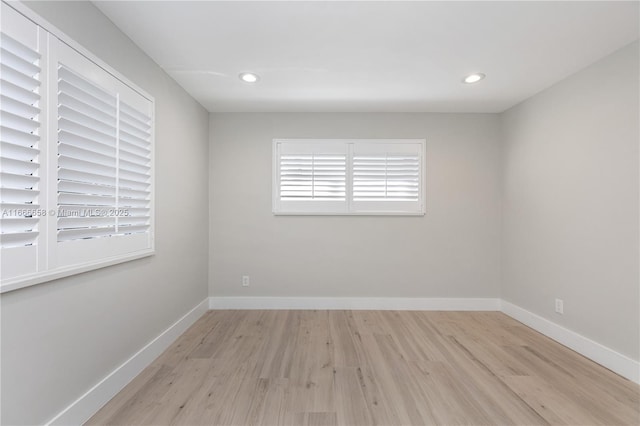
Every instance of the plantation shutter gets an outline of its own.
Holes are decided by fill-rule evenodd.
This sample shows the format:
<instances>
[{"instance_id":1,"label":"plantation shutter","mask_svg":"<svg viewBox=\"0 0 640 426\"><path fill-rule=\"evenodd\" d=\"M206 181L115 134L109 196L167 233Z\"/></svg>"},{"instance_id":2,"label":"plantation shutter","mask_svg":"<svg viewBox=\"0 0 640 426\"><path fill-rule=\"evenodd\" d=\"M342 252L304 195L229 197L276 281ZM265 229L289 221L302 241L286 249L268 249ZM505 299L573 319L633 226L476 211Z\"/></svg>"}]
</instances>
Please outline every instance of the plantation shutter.
<instances>
[{"instance_id":1,"label":"plantation shutter","mask_svg":"<svg viewBox=\"0 0 640 426\"><path fill-rule=\"evenodd\" d=\"M63 41L34 22L40 22L36 16L24 17L19 2L4 2L0 3L0 293L89 270L151 255L154 251L153 154L154 102L152 97L72 41Z\"/></svg>"},{"instance_id":2,"label":"plantation shutter","mask_svg":"<svg viewBox=\"0 0 640 426\"><path fill-rule=\"evenodd\" d=\"M58 242L111 236L116 231L116 206L117 97L80 76L64 65L59 65L58 72L58 169L57 193L58 201L57 238Z\"/></svg>"},{"instance_id":3,"label":"plantation shutter","mask_svg":"<svg viewBox=\"0 0 640 426\"><path fill-rule=\"evenodd\" d=\"M121 101L119 109L119 143L118 208L127 211L128 215L118 217L118 234L130 234L145 233L149 231L151 216L150 200L151 192L151 116L139 111L125 102Z\"/></svg>"},{"instance_id":4,"label":"plantation shutter","mask_svg":"<svg viewBox=\"0 0 640 426\"><path fill-rule=\"evenodd\" d=\"M276 173L274 185L277 189L274 211L279 212L299 213L312 212L347 212L347 146L341 143L314 141L313 143L297 142L280 142L275 145L275 152Z\"/></svg>"},{"instance_id":5,"label":"plantation shutter","mask_svg":"<svg viewBox=\"0 0 640 426\"><path fill-rule=\"evenodd\" d=\"M423 148L422 144L409 142L379 143L355 142L353 146L352 163L353 188L352 201L353 212L391 212L416 213L422 211L422 156Z\"/></svg>"},{"instance_id":6,"label":"plantation shutter","mask_svg":"<svg viewBox=\"0 0 640 426\"><path fill-rule=\"evenodd\" d=\"M57 52L57 176L57 244L53 253L57 267L66 267L120 257L152 248L152 183L151 178L152 140L152 102L99 66L64 43L59 41Z\"/></svg>"},{"instance_id":7,"label":"plantation shutter","mask_svg":"<svg viewBox=\"0 0 640 426\"><path fill-rule=\"evenodd\" d=\"M41 113L42 100L40 91L41 81L41 55L38 50L38 27L2 3L2 31L0 35L0 247L2 251L1 279L36 272L38 264L39 227L42 215L40 208L40 155Z\"/></svg>"},{"instance_id":8,"label":"plantation shutter","mask_svg":"<svg viewBox=\"0 0 640 426\"><path fill-rule=\"evenodd\" d=\"M425 141L421 139L387 139L381 140L345 139L339 140L286 139L273 141L273 213L278 214L365 214L424 215L424 198L423 194Z\"/></svg>"}]
</instances>

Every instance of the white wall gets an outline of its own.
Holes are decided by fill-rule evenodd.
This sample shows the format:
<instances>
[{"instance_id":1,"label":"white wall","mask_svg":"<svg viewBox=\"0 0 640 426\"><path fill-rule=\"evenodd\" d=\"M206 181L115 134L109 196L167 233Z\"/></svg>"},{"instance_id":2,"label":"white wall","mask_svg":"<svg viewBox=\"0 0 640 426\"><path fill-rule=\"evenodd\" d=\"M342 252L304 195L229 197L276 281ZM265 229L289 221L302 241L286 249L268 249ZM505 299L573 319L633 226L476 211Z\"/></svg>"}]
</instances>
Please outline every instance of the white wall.
<instances>
[{"instance_id":1,"label":"white wall","mask_svg":"<svg viewBox=\"0 0 640 426\"><path fill-rule=\"evenodd\" d=\"M285 113L215 113L210 116L211 141L210 152L210 193L211 229L210 292L212 296L388 297L497 297L499 292L500 172L498 117L494 114L465 114ZM426 197L427 215L422 217L273 216L271 202L272 138L426 138ZM251 276L251 287L241 287L241 277L244 273Z\"/></svg>"},{"instance_id":2,"label":"white wall","mask_svg":"<svg viewBox=\"0 0 640 426\"><path fill-rule=\"evenodd\" d=\"M49 420L207 296L208 138L208 114L89 2L39 2L28 5L92 52L154 96L156 100L157 214L156 255L151 257L4 294L1 299L2 377L2 424L41 424Z\"/></svg>"},{"instance_id":3,"label":"white wall","mask_svg":"<svg viewBox=\"0 0 640 426\"><path fill-rule=\"evenodd\" d=\"M624 48L502 114L504 146L503 238L503 262L502 295L504 299L596 341L636 360L640 359L639 224L639 91L638 42ZM554 298L564 299L564 316L554 313Z\"/></svg>"}]
</instances>

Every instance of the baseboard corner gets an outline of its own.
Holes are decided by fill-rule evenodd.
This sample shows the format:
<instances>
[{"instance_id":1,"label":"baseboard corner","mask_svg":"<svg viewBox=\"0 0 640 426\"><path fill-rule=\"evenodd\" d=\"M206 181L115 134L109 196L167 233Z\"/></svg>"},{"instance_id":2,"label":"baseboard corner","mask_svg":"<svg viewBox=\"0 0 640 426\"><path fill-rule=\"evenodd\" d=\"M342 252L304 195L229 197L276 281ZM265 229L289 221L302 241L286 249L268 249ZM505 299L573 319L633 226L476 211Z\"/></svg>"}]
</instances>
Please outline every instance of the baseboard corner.
<instances>
[{"instance_id":1,"label":"baseboard corner","mask_svg":"<svg viewBox=\"0 0 640 426\"><path fill-rule=\"evenodd\" d=\"M505 300L501 300L501 311L505 314L563 345L586 357L623 377L640 385L640 363L614 350L536 314Z\"/></svg>"},{"instance_id":2,"label":"baseboard corner","mask_svg":"<svg viewBox=\"0 0 640 426\"><path fill-rule=\"evenodd\" d=\"M59 425L82 424L88 420L154 360L209 309L209 299L207 297L127 360L49 421L46 425Z\"/></svg>"}]
</instances>

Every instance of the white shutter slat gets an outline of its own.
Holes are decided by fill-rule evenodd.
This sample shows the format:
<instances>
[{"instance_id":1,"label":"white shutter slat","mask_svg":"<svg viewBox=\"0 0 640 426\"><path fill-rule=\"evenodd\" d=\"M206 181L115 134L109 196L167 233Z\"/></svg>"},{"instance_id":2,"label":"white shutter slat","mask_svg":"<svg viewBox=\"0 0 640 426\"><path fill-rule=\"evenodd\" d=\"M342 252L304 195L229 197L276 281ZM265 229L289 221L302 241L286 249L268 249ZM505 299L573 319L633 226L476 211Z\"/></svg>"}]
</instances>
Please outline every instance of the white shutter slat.
<instances>
[{"instance_id":1,"label":"white shutter slat","mask_svg":"<svg viewBox=\"0 0 640 426\"><path fill-rule=\"evenodd\" d=\"M0 37L0 47L5 50L31 63L35 63L41 58L41 54L31 48L16 40L7 34L1 32Z\"/></svg>"},{"instance_id":2,"label":"white shutter slat","mask_svg":"<svg viewBox=\"0 0 640 426\"><path fill-rule=\"evenodd\" d=\"M127 162L131 163L138 164L146 166L150 166L150 158L147 156L150 154L144 155L139 155L128 151L120 147L119 151L121 160L129 161Z\"/></svg>"},{"instance_id":3,"label":"white shutter slat","mask_svg":"<svg viewBox=\"0 0 640 426\"><path fill-rule=\"evenodd\" d=\"M120 105L120 110L122 114L121 119L127 120L130 118L140 123L145 124L151 123L151 117L150 117L144 113L137 110L131 106L123 102ZM149 126L147 130L150 131L151 127Z\"/></svg>"},{"instance_id":4,"label":"white shutter slat","mask_svg":"<svg viewBox=\"0 0 640 426\"><path fill-rule=\"evenodd\" d=\"M124 169L120 169L119 174L121 180L125 180L143 183L149 182L150 176L146 174L132 171Z\"/></svg>"},{"instance_id":5,"label":"white shutter slat","mask_svg":"<svg viewBox=\"0 0 640 426\"><path fill-rule=\"evenodd\" d=\"M0 49L0 56L2 56L2 62L11 68L23 74L28 75L34 76L40 72L40 68L34 64L34 60L30 60L21 56L12 52L8 49L3 46Z\"/></svg>"},{"instance_id":6,"label":"white shutter slat","mask_svg":"<svg viewBox=\"0 0 640 426\"><path fill-rule=\"evenodd\" d=\"M59 116L84 127L93 130L110 137L115 137L115 128L116 120L112 117L104 117L101 115L94 114L91 110L84 110L84 112L79 111L68 106L67 104L61 103L58 109Z\"/></svg>"},{"instance_id":7,"label":"white shutter slat","mask_svg":"<svg viewBox=\"0 0 640 426\"><path fill-rule=\"evenodd\" d=\"M78 75L68 68L62 65L60 65L58 69L58 75L59 81L70 85L76 88L81 92L80 96L90 96L115 109L115 104L116 100L115 96L86 79ZM61 91L65 91L62 88Z\"/></svg>"},{"instance_id":8,"label":"white shutter slat","mask_svg":"<svg viewBox=\"0 0 640 426\"><path fill-rule=\"evenodd\" d=\"M140 157L147 158L150 156L150 150L146 147L141 147L130 143L120 138L119 144L120 150L132 153Z\"/></svg>"},{"instance_id":9,"label":"white shutter slat","mask_svg":"<svg viewBox=\"0 0 640 426\"><path fill-rule=\"evenodd\" d=\"M58 238L58 242L63 242L76 240L83 239L90 239L109 236L115 234L115 225L113 226L103 226L89 227L73 229L59 229L57 234Z\"/></svg>"},{"instance_id":10,"label":"white shutter slat","mask_svg":"<svg viewBox=\"0 0 640 426\"><path fill-rule=\"evenodd\" d=\"M122 155L120 155L120 159L119 164L121 169L131 171L145 175L148 175L150 168L150 164L148 164L148 161L140 162L135 162L129 161L124 159Z\"/></svg>"},{"instance_id":11,"label":"white shutter slat","mask_svg":"<svg viewBox=\"0 0 640 426\"><path fill-rule=\"evenodd\" d=\"M141 216L137 217L133 216L123 216L125 217L120 217L118 220L119 226L130 226L149 225L149 217L145 216Z\"/></svg>"},{"instance_id":12,"label":"white shutter slat","mask_svg":"<svg viewBox=\"0 0 640 426\"><path fill-rule=\"evenodd\" d=\"M108 227L113 227L115 222L113 218L109 217L99 216L84 216L80 217L61 217L58 221L58 226L59 230L83 229L97 227L101 228Z\"/></svg>"},{"instance_id":13,"label":"white shutter slat","mask_svg":"<svg viewBox=\"0 0 640 426\"><path fill-rule=\"evenodd\" d=\"M104 196L108 196L115 197L116 190L115 186L111 186L92 183L85 183L63 180L61 180L58 185L59 192L82 194L97 195Z\"/></svg>"},{"instance_id":14,"label":"white shutter slat","mask_svg":"<svg viewBox=\"0 0 640 426\"><path fill-rule=\"evenodd\" d=\"M113 207L115 204L115 197L84 194L70 193L59 192L58 197L58 204L61 205L82 206L93 207Z\"/></svg>"},{"instance_id":15,"label":"white shutter slat","mask_svg":"<svg viewBox=\"0 0 640 426\"><path fill-rule=\"evenodd\" d=\"M138 137L129 133L121 128L120 133L120 138L130 144L134 145L143 149L149 149L150 145L149 140Z\"/></svg>"},{"instance_id":16,"label":"white shutter slat","mask_svg":"<svg viewBox=\"0 0 640 426\"><path fill-rule=\"evenodd\" d=\"M58 158L58 164L60 169L64 169L98 175L109 178L115 179L116 173L115 167L109 167L99 164L60 155Z\"/></svg>"},{"instance_id":17,"label":"white shutter slat","mask_svg":"<svg viewBox=\"0 0 640 426\"><path fill-rule=\"evenodd\" d=\"M58 171L58 178L61 180L94 184L108 185L115 186L116 182L115 178L115 174L101 175L89 172L82 171L61 167Z\"/></svg>"},{"instance_id":18,"label":"white shutter slat","mask_svg":"<svg viewBox=\"0 0 640 426\"><path fill-rule=\"evenodd\" d=\"M88 139L90 139L103 144L110 145L115 145L115 132L112 134L107 134L82 124L68 119L67 117L61 116L58 121L58 125L59 131L66 131Z\"/></svg>"},{"instance_id":19,"label":"white shutter slat","mask_svg":"<svg viewBox=\"0 0 640 426\"><path fill-rule=\"evenodd\" d=\"M7 216L10 217L31 217L32 215L31 211L40 207L40 205L36 203L3 203L1 208L6 209L13 210L15 209L21 211L17 215Z\"/></svg>"},{"instance_id":20,"label":"white shutter slat","mask_svg":"<svg viewBox=\"0 0 640 426\"><path fill-rule=\"evenodd\" d=\"M8 127L4 126L4 122L0 122L0 139L4 142L26 146L32 146L36 145L39 140L39 135L31 133L22 131Z\"/></svg>"},{"instance_id":21,"label":"white shutter slat","mask_svg":"<svg viewBox=\"0 0 640 426\"><path fill-rule=\"evenodd\" d=\"M139 225L123 225L118 227L118 232L122 234L143 233L148 231L149 225L146 223Z\"/></svg>"},{"instance_id":22,"label":"white shutter slat","mask_svg":"<svg viewBox=\"0 0 640 426\"><path fill-rule=\"evenodd\" d=\"M119 183L121 189L130 189L143 191L148 192L150 187L150 182L146 181L138 181L126 179L120 176Z\"/></svg>"},{"instance_id":23,"label":"white shutter slat","mask_svg":"<svg viewBox=\"0 0 640 426\"><path fill-rule=\"evenodd\" d=\"M3 157L11 158L22 161L30 161L34 158L38 156L39 150L35 148L18 145L14 145L6 142L0 142L0 151Z\"/></svg>"},{"instance_id":24,"label":"white shutter slat","mask_svg":"<svg viewBox=\"0 0 640 426\"><path fill-rule=\"evenodd\" d=\"M115 115L116 109L115 103L105 102L99 98L88 93L64 80L59 80L58 85L59 92L69 96L104 112L108 115Z\"/></svg>"},{"instance_id":25,"label":"white shutter slat","mask_svg":"<svg viewBox=\"0 0 640 426\"><path fill-rule=\"evenodd\" d=\"M23 117L28 117L29 119L33 119L40 113L40 109L32 104L32 102L26 102L9 97L4 94L4 90L0 96L0 102L1 110L6 111L12 111L13 113Z\"/></svg>"},{"instance_id":26,"label":"white shutter slat","mask_svg":"<svg viewBox=\"0 0 640 426\"><path fill-rule=\"evenodd\" d=\"M4 218L0 219L0 233L4 237L5 234L28 233L36 230L39 220L36 218Z\"/></svg>"},{"instance_id":27,"label":"white shutter slat","mask_svg":"<svg viewBox=\"0 0 640 426\"><path fill-rule=\"evenodd\" d=\"M148 199L149 193L147 190L138 190L126 188L122 187L122 181L121 184L119 191L119 195L124 198L146 199Z\"/></svg>"},{"instance_id":28,"label":"white shutter slat","mask_svg":"<svg viewBox=\"0 0 640 426\"><path fill-rule=\"evenodd\" d=\"M28 90L32 90L39 87L40 83L39 79L29 74L25 74L3 63L0 66L0 75L2 76L2 80L24 89Z\"/></svg>"},{"instance_id":29,"label":"white shutter slat","mask_svg":"<svg viewBox=\"0 0 640 426\"><path fill-rule=\"evenodd\" d=\"M149 199L144 199L124 198L124 197L119 199L119 208L144 208L148 207L149 203Z\"/></svg>"},{"instance_id":30,"label":"white shutter slat","mask_svg":"<svg viewBox=\"0 0 640 426\"><path fill-rule=\"evenodd\" d=\"M36 244L39 233L36 231L31 231L29 232L12 232L2 233L2 239L1 248L10 248L28 246Z\"/></svg>"},{"instance_id":31,"label":"white shutter slat","mask_svg":"<svg viewBox=\"0 0 640 426\"><path fill-rule=\"evenodd\" d=\"M28 175L24 175L5 172L4 171L0 173L0 182L2 188L9 188L26 189L35 188L39 180L38 176Z\"/></svg>"},{"instance_id":32,"label":"white shutter slat","mask_svg":"<svg viewBox=\"0 0 640 426\"><path fill-rule=\"evenodd\" d=\"M58 151L59 155L98 165L104 166L108 168L116 168L116 161L115 156L108 156L88 149L80 148L76 146L60 143Z\"/></svg>"},{"instance_id":33,"label":"white shutter slat","mask_svg":"<svg viewBox=\"0 0 640 426\"><path fill-rule=\"evenodd\" d=\"M128 215L127 217L148 218L147 219L150 217L150 208L146 207L129 207L128 209L127 207Z\"/></svg>"},{"instance_id":34,"label":"white shutter slat","mask_svg":"<svg viewBox=\"0 0 640 426\"><path fill-rule=\"evenodd\" d=\"M5 97L10 98L16 101L24 104L30 106L36 104L40 99L40 95L32 89L26 89L0 78L0 93Z\"/></svg>"},{"instance_id":35,"label":"white shutter slat","mask_svg":"<svg viewBox=\"0 0 640 426\"><path fill-rule=\"evenodd\" d=\"M39 121L33 120L33 117L26 117L17 113L20 111L16 111L16 113L7 111L5 108L10 107L9 105L2 104L2 110L0 110L0 122L2 122L5 127L13 129L21 132L34 134L40 125Z\"/></svg>"},{"instance_id":36,"label":"white shutter slat","mask_svg":"<svg viewBox=\"0 0 640 426\"><path fill-rule=\"evenodd\" d=\"M34 175L39 168L39 163L32 161L23 161L15 159L10 158L4 157L0 157L0 170L5 173L9 173L21 175Z\"/></svg>"},{"instance_id":37,"label":"white shutter slat","mask_svg":"<svg viewBox=\"0 0 640 426\"><path fill-rule=\"evenodd\" d=\"M120 127L121 131L124 131L131 135L132 135L142 140L147 141L150 136L149 132L130 124L126 121L121 119L120 122Z\"/></svg>"},{"instance_id":38,"label":"white shutter slat","mask_svg":"<svg viewBox=\"0 0 640 426\"><path fill-rule=\"evenodd\" d=\"M100 142L77 135L64 130L60 130L58 136L59 142L71 146L88 149L97 153L109 156L115 156L116 148L114 145L105 144Z\"/></svg>"},{"instance_id":39,"label":"white shutter slat","mask_svg":"<svg viewBox=\"0 0 640 426\"><path fill-rule=\"evenodd\" d=\"M29 189L6 188L2 187L0 190L0 202L3 204L24 204L31 203L35 202L39 192L37 190Z\"/></svg>"},{"instance_id":40,"label":"white shutter slat","mask_svg":"<svg viewBox=\"0 0 640 426\"><path fill-rule=\"evenodd\" d=\"M71 94L62 90L58 95L58 103L65 105L74 110L82 112L91 117L94 117L100 121L110 123L116 120L115 109L109 109L107 110L95 107L75 97Z\"/></svg>"},{"instance_id":41,"label":"white shutter slat","mask_svg":"<svg viewBox=\"0 0 640 426\"><path fill-rule=\"evenodd\" d=\"M138 111L134 108L127 104L126 104L120 108L121 114L121 120L125 121L135 127L142 129L146 132L150 131L151 127L151 120L150 116L145 113Z\"/></svg>"}]
</instances>

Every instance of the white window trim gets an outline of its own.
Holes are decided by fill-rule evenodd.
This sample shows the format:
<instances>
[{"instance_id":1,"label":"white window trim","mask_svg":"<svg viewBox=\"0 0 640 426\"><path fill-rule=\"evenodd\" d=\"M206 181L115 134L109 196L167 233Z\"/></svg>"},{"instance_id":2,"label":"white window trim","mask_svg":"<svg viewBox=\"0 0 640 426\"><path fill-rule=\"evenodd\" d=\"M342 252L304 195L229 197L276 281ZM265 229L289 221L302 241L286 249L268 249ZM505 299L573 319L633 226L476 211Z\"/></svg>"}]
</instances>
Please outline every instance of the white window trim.
<instances>
[{"instance_id":1,"label":"white window trim","mask_svg":"<svg viewBox=\"0 0 640 426\"><path fill-rule=\"evenodd\" d=\"M314 139L310 138L306 139L281 139L279 138L272 141L272 214L276 216L424 216L426 213L426 139L345 139ZM352 169L347 163L347 192L346 196L347 211L303 212L298 212L280 211L277 209L278 203L278 189L279 185L278 172L278 156L277 145L280 143L311 143L315 144L330 143L335 143L338 142L347 144L360 143L377 143L381 144L400 143L416 143L421 145L420 153L421 157L420 178L420 210L416 212L372 211L351 211L352 197ZM349 148L349 153L347 157L348 164L352 155L351 148Z\"/></svg>"},{"instance_id":2,"label":"white window trim","mask_svg":"<svg viewBox=\"0 0 640 426\"><path fill-rule=\"evenodd\" d=\"M154 255L155 251L155 236L156 232L155 219L155 98L147 92L142 89L122 74L100 59L62 31L21 2L17 1L2 1L5 5L13 9L61 41L127 86L151 102L152 106L151 115L153 125L151 129L151 142L150 203L150 248L129 253L105 258L95 261L84 262L79 264L51 269L35 273L5 279L0 281L0 294L74 275ZM47 127L51 124L52 114L46 107L47 120Z\"/></svg>"}]
</instances>

